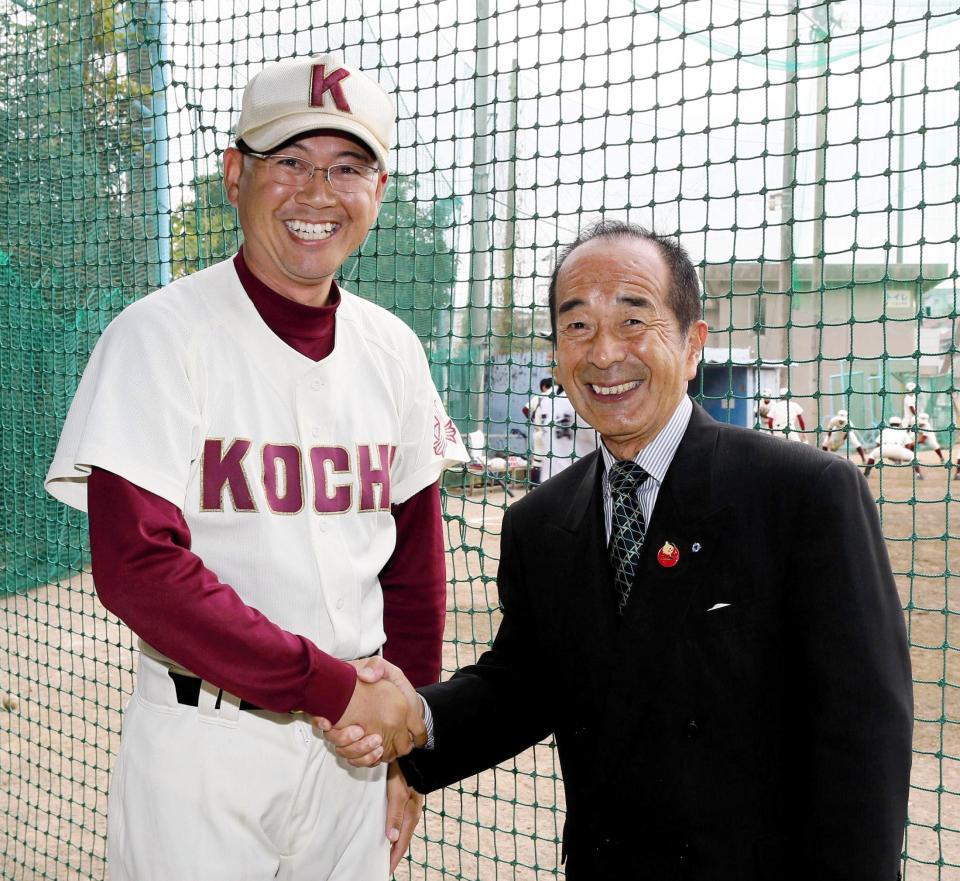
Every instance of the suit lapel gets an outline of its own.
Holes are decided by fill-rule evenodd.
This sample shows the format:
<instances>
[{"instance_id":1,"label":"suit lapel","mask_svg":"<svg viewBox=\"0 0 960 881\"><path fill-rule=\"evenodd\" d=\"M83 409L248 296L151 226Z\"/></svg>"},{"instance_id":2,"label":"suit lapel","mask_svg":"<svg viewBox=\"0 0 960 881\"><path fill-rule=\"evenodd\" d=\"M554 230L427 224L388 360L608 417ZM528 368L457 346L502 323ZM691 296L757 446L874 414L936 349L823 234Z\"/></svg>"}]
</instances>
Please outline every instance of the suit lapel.
<instances>
[{"instance_id":1,"label":"suit lapel","mask_svg":"<svg viewBox=\"0 0 960 881\"><path fill-rule=\"evenodd\" d=\"M593 463L588 466L567 507L558 511L556 520L547 526L553 557L554 588L558 601L570 603L572 636L585 647L584 656L590 658L590 666L604 677L601 684L606 682L604 671L610 659L609 654L618 625L612 594L612 577L607 557L601 482L602 461L598 453L592 453Z\"/></svg>"}]
</instances>

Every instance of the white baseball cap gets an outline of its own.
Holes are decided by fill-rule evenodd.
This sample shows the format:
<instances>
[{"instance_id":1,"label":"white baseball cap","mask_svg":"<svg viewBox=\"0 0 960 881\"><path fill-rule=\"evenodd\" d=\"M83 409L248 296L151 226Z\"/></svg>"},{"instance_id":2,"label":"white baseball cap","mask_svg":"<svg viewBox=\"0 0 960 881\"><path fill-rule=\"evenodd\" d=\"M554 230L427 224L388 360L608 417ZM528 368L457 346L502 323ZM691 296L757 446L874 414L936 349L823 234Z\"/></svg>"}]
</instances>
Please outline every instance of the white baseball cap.
<instances>
[{"instance_id":1,"label":"white baseball cap","mask_svg":"<svg viewBox=\"0 0 960 881\"><path fill-rule=\"evenodd\" d=\"M358 69L345 64L336 56L327 55L290 59L268 64L249 81L244 91L241 113L235 129L235 137L256 152L267 152L295 136L316 129L333 129L355 136L368 146L377 158L382 168L386 168L396 120L396 110L393 98L375 81Z\"/></svg>"}]
</instances>

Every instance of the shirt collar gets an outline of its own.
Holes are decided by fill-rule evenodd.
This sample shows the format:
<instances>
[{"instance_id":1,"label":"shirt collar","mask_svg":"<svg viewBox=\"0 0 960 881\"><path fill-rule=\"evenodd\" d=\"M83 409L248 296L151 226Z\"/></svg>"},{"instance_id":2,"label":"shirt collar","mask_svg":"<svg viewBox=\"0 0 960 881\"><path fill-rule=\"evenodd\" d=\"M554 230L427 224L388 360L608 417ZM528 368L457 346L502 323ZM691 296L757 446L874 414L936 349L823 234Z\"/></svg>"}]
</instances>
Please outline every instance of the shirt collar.
<instances>
[{"instance_id":1,"label":"shirt collar","mask_svg":"<svg viewBox=\"0 0 960 881\"><path fill-rule=\"evenodd\" d=\"M275 291L255 276L246 263L242 246L234 258L234 264L242 285L261 317L272 331L283 338L314 339L332 335L335 323L335 314L341 301L340 291L335 281L332 282L327 302L322 306L310 306L290 299Z\"/></svg>"},{"instance_id":2,"label":"shirt collar","mask_svg":"<svg viewBox=\"0 0 960 881\"><path fill-rule=\"evenodd\" d=\"M649 444L641 449L634 460L638 464L660 485L663 481L685 431L692 413L692 401L688 395L684 394L667 423ZM601 443L600 448L604 464L606 473L617 460L607 448L605 443Z\"/></svg>"}]
</instances>

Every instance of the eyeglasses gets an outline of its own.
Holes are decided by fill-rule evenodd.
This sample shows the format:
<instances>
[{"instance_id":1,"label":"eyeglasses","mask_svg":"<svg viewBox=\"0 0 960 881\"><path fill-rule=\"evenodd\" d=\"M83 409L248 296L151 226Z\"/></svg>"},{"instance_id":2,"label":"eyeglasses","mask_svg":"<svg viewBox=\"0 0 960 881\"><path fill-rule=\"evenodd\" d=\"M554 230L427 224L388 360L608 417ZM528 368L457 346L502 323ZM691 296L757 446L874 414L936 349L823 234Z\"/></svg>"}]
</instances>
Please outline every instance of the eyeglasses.
<instances>
[{"instance_id":1,"label":"eyeglasses","mask_svg":"<svg viewBox=\"0 0 960 881\"><path fill-rule=\"evenodd\" d=\"M303 158L282 154L266 154L242 149L243 154L261 160L266 164L267 172L271 180L278 184L295 187L305 187L319 171L328 184L336 191L351 193L367 191L376 180L379 174L379 168L347 163L337 164L327 167L318 166Z\"/></svg>"}]
</instances>

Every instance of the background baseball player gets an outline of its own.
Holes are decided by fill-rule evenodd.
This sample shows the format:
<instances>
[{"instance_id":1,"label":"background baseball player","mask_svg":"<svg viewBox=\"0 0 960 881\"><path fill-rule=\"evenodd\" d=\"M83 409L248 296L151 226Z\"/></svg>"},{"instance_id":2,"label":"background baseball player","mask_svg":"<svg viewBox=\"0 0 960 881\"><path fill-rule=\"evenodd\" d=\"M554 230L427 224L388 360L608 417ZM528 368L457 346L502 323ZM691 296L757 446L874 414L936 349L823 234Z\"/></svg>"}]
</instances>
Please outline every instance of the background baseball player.
<instances>
[{"instance_id":1,"label":"background baseball player","mask_svg":"<svg viewBox=\"0 0 960 881\"><path fill-rule=\"evenodd\" d=\"M920 412L917 416L916 424L913 429L915 437L915 451L921 447L933 450L942 464L946 461L942 448L934 431L928 413ZM954 473L954 478L960 475L960 463Z\"/></svg>"},{"instance_id":2,"label":"background baseball player","mask_svg":"<svg viewBox=\"0 0 960 881\"><path fill-rule=\"evenodd\" d=\"M399 319L337 287L333 275L367 235L382 202L395 115L392 99L374 81L330 55L269 64L246 87L234 145L224 154L224 188L239 214L245 244L236 257L176 282L124 310L98 341L72 405L47 482L51 494L89 513L94 578L100 599L139 635L142 648L136 690L127 709L109 799L108 856L112 881L282 880L383 881L402 853L421 808L392 770L390 785L399 814L386 817L386 770L358 771L341 762L310 723L311 715L344 720L388 716L377 728L378 749L387 760L425 736L422 719L393 686L358 681L362 659L381 651L421 683L438 679L446 593L437 479L445 465L468 457L439 400L420 343Z\"/></svg>"},{"instance_id":3,"label":"background baseball player","mask_svg":"<svg viewBox=\"0 0 960 881\"><path fill-rule=\"evenodd\" d=\"M915 439L911 433L902 428L902 418L894 416L890 418L888 427L883 428L878 435L876 447L869 454L866 461L867 466L863 473L868 478L874 465L881 460L885 460L901 464L908 463L913 463L918 479L925 478L915 461L916 457L914 449Z\"/></svg>"},{"instance_id":4,"label":"background baseball player","mask_svg":"<svg viewBox=\"0 0 960 881\"><path fill-rule=\"evenodd\" d=\"M916 423L918 410L917 405L916 383L912 382L908 382L905 387L906 393L903 398L903 407L902 428L910 428Z\"/></svg>"},{"instance_id":5,"label":"background baseball player","mask_svg":"<svg viewBox=\"0 0 960 881\"><path fill-rule=\"evenodd\" d=\"M786 397L789 393L788 388L780 388L780 398L770 402L767 413L771 429L774 434L792 441L803 442L804 438L800 432L805 430L802 407L792 398Z\"/></svg>"},{"instance_id":6,"label":"background baseball player","mask_svg":"<svg viewBox=\"0 0 960 881\"><path fill-rule=\"evenodd\" d=\"M538 419L548 433L549 452L544 456L541 472L541 482L563 471L579 458L596 449L596 432L579 418L561 385L557 386L550 397L542 400L538 413Z\"/></svg>"},{"instance_id":7,"label":"background baseball player","mask_svg":"<svg viewBox=\"0 0 960 881\"><path fill-rule=\"evenodd\" d=\"M539 383L539 394L531 396L528 403L522 410L523 414L528 418L531 426L531 466L529 479L531 484L538 484L543 480L542 473L543 465L550 448L550 433L545 424L544 415L548 407L552 392L553 380L549 377L543 377Z\"/></svg>"},{"instance_id":8,"label":"background baseball player","mask_svg":"<svg viewBox=\"0 0 960 881\"><path fill-rule=\"evenodd\" d=\"M842 449L854 448L859 455L862 462L866 461L865 451L861 441L856 433L848 424L848 411L842 408L827 424L827 435L822 446L824 451L838 452Z\"/></svg>"},{"instance_id":9,"label":"background baseball player","mask_svg":"<svg viewBox=\"0 0 960 881\"><path fill-rule=\"evenodd\" d=\"M770 408L772 400L772 391L768 388L764 388L761 393L761 398L756 404L754 410L755 422L758 427L768 429L770 426L769 418L770 414Z\"/></svg>"}]
</instances>

